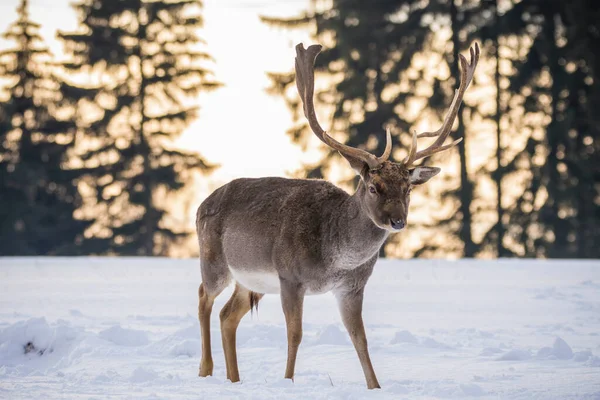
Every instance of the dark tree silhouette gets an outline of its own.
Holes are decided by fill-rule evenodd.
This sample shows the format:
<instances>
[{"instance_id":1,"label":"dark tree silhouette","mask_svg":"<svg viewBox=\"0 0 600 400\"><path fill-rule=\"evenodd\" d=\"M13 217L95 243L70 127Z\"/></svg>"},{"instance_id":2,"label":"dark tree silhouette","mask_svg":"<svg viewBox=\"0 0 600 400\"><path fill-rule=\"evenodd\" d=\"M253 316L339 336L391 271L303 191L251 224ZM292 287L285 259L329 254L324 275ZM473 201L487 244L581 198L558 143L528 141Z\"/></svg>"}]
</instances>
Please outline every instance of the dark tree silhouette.
<instances>
[{"instance_id":1,"label":"dark tree silhouette","mask_svg":"<svg viewBox=\"0 0 600 400\"><path fill-rule=\"evenodd\" d=\"M527 41L526 56L516 62L510 88L511 92L520 95L525 114L542 119L542 125L524 124L519 129L531 132L522 152L507 165L507 170L517 174L529 174L524 192L507 212L510 216L509 234L513 237L519 254L534 257L598 257L600 252L594 244L598 237L598 136L598 125L594 123L598 102L597 60L598 30L595 18L600 14L597 2L583 1L570 2L529 0L518 3L502 17L506 21L501 27L505 35L518 35Z\"/></svg>"},{"instance_id":2,"label":"dark tree silhouette","mask_svg":"<svg viewBox=\"0 0 600 400\"><path fill-rule=\"evenodd\" d=\"M312 26L314 38L326 46L316 63L316 70L333 81L331 86L317 94L319 102L332 110L331 130L347 134L346 144L364 148L375 153L382 152L384 144L384 127L389 124L392 128L396 159L401 159L410 139L409 130L415 121L429 116L433 125L441 122L444 113L451 101L458 78L458 54L471 44L459 38L470 28L471 14L478 2L466 1L459 7L453 2L438 0L425 4L419 1L363 2L333 1L330 7L321 10L312 1L314 11L289 19L263 17L266 23L287 28L303 25ZM471 205L474 189L467 170L467 157L465 148L462 143L459 148L460 178L455 190L447 190L442 199L448 212L434 217L435 222L421 225L427 240L417 254L432 253L440 249L456 251L468 257L474 256L477 250L471 231L472 218ZM305 144L311 135L304 124L297 97L286 97L297 123L290 131L295 141ZM451 77L434 75L428 65L416 67L415 58L441 53L449 56L440 58L439 62L446 65ZM293 81L293 73L271 73L272 93L286 96ZM304 174L309 177L318 177L326 174L332 163L339 159L331 152L316 165L306 166ZM440 48L435 42L437 31L445 25L452 30L451 46ZM452 136L465 137L464 119L460 111L458 129ZM409 111L414 101L422 105L421 112L411 118ZM441 230L454 239L435 240ZM432 86L432 91L423 90L427 83ZM435 157L430 163L440 163Z\"/></svg>"},{"instance_id":3,"label":"dark tree silhouette","mask_svg":"<svg viewBox=\"0 0 600 400\"><path fill-rule=\"evenodd\" d=\"M95 189L98 205L103 206L106 216L103 227L110 240L109 251L121 254L142 255L167 254L170 246L191 233L176 227L167 209L169 196L183 189L190 180L192 171L208 172L213 168L196 154L176 149L171 142L197 117L197 108L190 100L201 92L213 89L219 86L203 63L211 58L207 53L198 49L203 42L197 35L197 31L202 25L201 2L197 0L159 1L125 0L84 0L74 5L79 14L80 28L77 32L58 33L73 58L64 66L89 80L88 87L72 81L70 88L75 94L72 103L78 107L90 106L96 110L97 118L89 122L84 129L86 135L97 139L90 147L85 158L86 163L96 167L89 184Z\"/></svg>"},{"instance_id":4,"label":"dark tree silhouette","mask_svg":"<svg viewBox=\"0 0 600 400\"><path fill-rule=\"evenodd\" d=\"M21 0L18 10L18 19L10 25L4 37L16 43L14 47L0 52L0 76L6 83L0 103L0 214L0 255L61 255L84 254L89 250L83 234L91 222L74 217L83 203L77 187L82 171L71 164L69 160L76 142L71 122L57 117L60 112L60 82L53 73L51 57L38 33L40 25L31 21L28 14L28 0Z\"/></svg>"},{"instance_id":5,"label":"dark tree silhouette","mask_svg":"<svg viewBox=\"0 0 600 400\"><path fill-rule=\"evenodd\" d=\"M468 257L479 254L518 255L537 257L598 257L599 249L594 244L599 238L600 173L598 120L599 98L598 60L599 36L598 19L600 3L589 0L562 1L524 0L516 2L453 0L422 3L417 1L365 2L334 1L327 5L311 1L311 11L292 19L265 18L265 22L287 28L303 25L312 27L313 36L327 48L316 68L333 83L319 94L318 101L332 109L332 133L345 132L350 145L382 151L383 125L391 123L397 128L394 137L396 146L406 140L400 136L416 119L430 117L425 110L415 119L404 117L411 101L424 99L417 86L419 82L431 83L432 89L422 108L441 113L450 97L458 68L455 61L459 51L474 40L483 40L484 58L496 64L490 75L495 87L495 113L486 115L481 106L489 99L476 104L464 104L454 135L464 137L465 141L458 149L460 182L448 180L443 185L456 188L441 195L441 208L451 208L452 218L445 220L433 210L433 221L420 227L425 243L415 255L454 251ZM474 171L469 171L468 144L478 137L470 123L474 119L493 121L496 128L494 160ZM449 70L450 79L427 75L427 68L417 69L415 61L420 54L444 55L436 67ZM289 96L293 74L272 74L273 92ZM479 199L480 183L490 178L496 182L495 204ZM497 217L481 240L474 240L472 228L493 212ZM326 172L334 157L329 155L317 166L306 166L306 176L319 176ZM306 144L307 132L303 124L298 122L290 132L301 144ZM449 28L451 44L436 47L436 34L442 28ZM296 97L286 97L297 122L302 120ZM501 64L513 66L502 71Z\"/></svg>"}]
</instances>

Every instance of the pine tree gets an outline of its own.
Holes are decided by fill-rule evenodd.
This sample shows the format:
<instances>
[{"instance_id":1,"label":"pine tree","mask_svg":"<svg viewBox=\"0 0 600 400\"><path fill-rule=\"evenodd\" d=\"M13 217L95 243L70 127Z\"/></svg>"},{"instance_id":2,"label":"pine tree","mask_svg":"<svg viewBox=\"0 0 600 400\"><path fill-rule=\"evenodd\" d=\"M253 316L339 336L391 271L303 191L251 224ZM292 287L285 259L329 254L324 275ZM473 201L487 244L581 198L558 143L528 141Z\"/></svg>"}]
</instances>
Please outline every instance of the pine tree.
<instances>
[{"instance_id":1,"label":"pine tree","mask_svg":"<svg viewBox=\"0 0 600 400\"><path fill-rule=\"evenodd\" d=\"M10 25L3 37L16 42L16 47L0 52L0 76L7 82L0 105L0 194L0 255L61 255L86 253L84 233L91 221L75 218L75 214L81 206L82 200L77 188L77 184L81 171L70 166L70 158L75 142L75 136L68 121L59 119L60 83L52 73L51 57L38 32L40 25L31 21L28 12L28 0L21 0L18 10L18 19Z\"/></svg>"},{"instance_id":2,"label":"pine tree","mask_svg":"<svg viewBox=\"0 0 600 400\"><path fill-rule=\"evenodd\" d=\"M600 19L600 4L592 0L577 0L568 4L563 4L567 56L571 64L579 67L572 74L575 85L571 88L570 103L574 110L572 121L576 131L567 133L574 141L574 157L566 163L578 165L572 167L578 192L570 194L576 197L576 238L577 256L584 258L600 258L600 250L597 245L600 235L600 185L600 117L598 111L600 107L600 56L597 50L600 46L600 29L598 23Z\"/></svg>"},{"instance_id":3,"label":"pine tree","mask_svg":"<svg viewBox=\"0 0 600 400\"><path fill-rule=\"evenodd\" d=\"M594 69L588 60L594 51L590 43L581 42L577 34L572 34L583 21L587 21L586 30L594 25L584 15L592 15L597 6L587 2L569 3L550 1L529 0L516 4L504 17L507 21L505 34L514 33L530 41L525 58L515 64L515 74L511 79L511 90L520 95L526 115L546 119L543 126L524 125L520 128L531 132L523 152L506 167L517 174L529 174L524 191L510 210L510 232L523 255L535 257L588 257L597 252L590 239L597 236L597 191L595 187L593 170L598 161L597 139L597 131L590 119L590 102L593 103L593 80ZM585 11L576 19L572 19L573 5L582 6Z\"/></svg>"},{"instance_id":4,"label":"pine tree","mask_svg":"<svg viewBox=\"0 0 600 400\"><path fill-rule=\"evenodd\" d=\"M458 39L470 26L471 12L477 2L463 2L460 7L442 0L425 3L409 0L393 2L363 2L333 1L330 6L320 10L320 2L312 2L314 11L289 19L262 18L266 23L287 28L305 25L313 27L316 40L326 45L316 62L315 69L335 83L317 95L319 101L332 110L331 131L338 136L338 132L347 134L346 144L364 148L375 153L383 152L385 124L393 126L393 142L397 160L401 160L410 140L409 132L415 122L429 117L433 125L440 123L453 95L458 77L458 53L466 49L469 44ZM432 254L441 249L473 256L477 249L471 234L471 202L475 191L467 170L468 161L464 145L459 148L460 182L447 182L445 186L454 186L458 188L445 192L442 199L445 214L435 213L435 222L422 223L420 231L425 243L416 254ZM287 101L298 123L289 131L296 141L305 145L311 134L303 123L297 99L288 97ZM316 165L306 167L304 174L309 177L323 176L338 159L334 152L330 152ZM289 94L288 87L293 84L293 73L270 74L273 83L272 92L281 95ZM445 17L451 22L453 49L447 57L449 46L439 44L438 32L444 25ZM470 133L464 130L462 111L459 115L458 131L453 135L464 137ZM410 109L416 104L423 106L417 116L410 117ZM436 76L440 64L450 71L449 76ZM416 62L421 55L436 62ZM428 83L434 89L429 92L423 89ZM427 163L439 163L439 158L435 158Z\"/></svg>"},{"instance_id":5,"label":"pine tree","mask_svg":"<svg viewBox=\"0 0 600 400\"><path fill-rule=\"evenodd\" d=\"M489 60L493 60L493 68L492 75L494 90L494 104L493 111L488 114L479 113L480 117L493 120L495 135L495 153L492 161L481 167L481 172L493 180L495 187L495 204L491 207L480 211L496 215L496 220L483 235L478 245L480 254L493 254L499 257L507 257L515 255L505 244L507 237L504 204L507 200L504 189L506 170L506 158L507 150L513 151L510 144L512 138L509 134L510 129L506 129L506 122L508 118L506 111L507 98L512 97L504 88L508 80L506 69L501 67L503 60L509 61L506 57L506 53L512 50L507 44L506 37L509 33L502 26L507 22L503 15L506 10L512 8L510 1L492 0L482 0L470 14L475 17L472 21L473 25L478 27L468 35L468 41L481 40L484 52Z\"/></svg>"},{"instance_id":6,"label":"pine tree","mask_svg":"<svg viewBox=\"0 0 600 400\"><path fill-rule=\"evenodd\" d=\"M197 48L202 41L195 32L203 25L200 14L201 2L196 0L165 1L119 0L84 0L75 5L80 15L81 28L79 32L59 33L74 58L65 67L89 77L93 82L87 89L94 107L99 110L101 117L90 123L86 130L87 135L98 138L98 144L88 152L87 163L102 165L95 188L99 204L104 204L109 217L105 224L112 242L111 251L121 254L151 255L156 254L167 254L169 246L190 233L174 228L167 207L166 199L184 187L192 171L209 172L212 167L196 154L176 149L171 142L197 117L197 108L189 100L203 91L210 90L220 86L212 78L211 72L201 65L211 57ZM89 90L99 83L97 93Z\"/></svg>"},{"instance_id":7,"label":"pine tree","mask_svg":"<svg viewBox=\"0 0 600 400\"><path fill-rule=\"evenodd\" d=\"M432 233L415 254L434 254L438 251L459 251L466 256L493 252L500 256L521 255L533 257L598 257L596 244L600 232L599 189L600 174L598 112L600 97L597 47L600 35L597 25L600 5L590 0L563 2L557 0L473 1L429 1L425 9L422 3L409 1L368 3L335 1L328 5L312 1L314 11L288 20L267 19L268 23L289 27L311 25L316 40L325 44L330 57L316 60L322 75L328 74L333 84L321 93L319 101L333 109L332 132L348 132L347 143L376 150L380 144L379 126L391 121L404 132L414 120L389 119L391 114L406 115L404 107L419 98L416 82L433 82L433 88L422 109L441 111L448 101L457 71L456 56L461 47L479 39L484 40L484 60L495 62L494 75L496 112L485 115L483 104L463 105L455 135L466 138L459 148L460 183L448 178L444 186L458 188L444 192L440 209L450 208L455 217L445 220L438 213L430 226L423 224L418 235L430 228ZM496 149L495 161L468 172L470 143L479 140L470 126L470 119L494 120ZM451 56L436 59L435 67L450 70L450 79L427 76L426 68L416 70L414 60L417 54L448 54L449 46L436 44L435 30L443 26L450 27ZM471 228L494 212L498 219L476 244ZM496 203L482 202L478 196L489 176L496 182ZM272 75L275 93L288 94L287 87L293 83L293 74ZM301 123L290 131L303 145L309 136ZM287 98L297 120L303 121L296 99ZM307 176L319 175L321 167L307 168ZM326 173L332 159L326 158L322 164ZM501 71L501 63L513 65ZM405 95L394 98L390 92ZM405 139L395 136L398 143Z\"/></svg>"},{"instance_id":8,"label":"pine tree","mask_svg":"<svg viewBox=\"0 0 600 400\"><path fill-rule=\"evenodd\" d=\"M460 228L458 231L458 235L463 243L463 257L474 257L477 251L477 247L473 239L472 228L472 224L473 218L471 208L471 204L475 193L474 184L469 175L466 150L469 137L466 133L464 122L465 118L464 113L466 106L463 106L457 116L458 127L454 134L456 138L463 138L462 145L457 147L459 155L460 179L459 186L455 193L459 201L458 209L460 217ZM452 76L456 82L459 76L458 57L461 50L461 43L460 36L467 26L468 22L465 16L465 11L459 9L455 0L450 0L450 25L452 32L452 58L448 64ZM463 9L468 2L462 1Z\"/></svg>"}]
</instances>

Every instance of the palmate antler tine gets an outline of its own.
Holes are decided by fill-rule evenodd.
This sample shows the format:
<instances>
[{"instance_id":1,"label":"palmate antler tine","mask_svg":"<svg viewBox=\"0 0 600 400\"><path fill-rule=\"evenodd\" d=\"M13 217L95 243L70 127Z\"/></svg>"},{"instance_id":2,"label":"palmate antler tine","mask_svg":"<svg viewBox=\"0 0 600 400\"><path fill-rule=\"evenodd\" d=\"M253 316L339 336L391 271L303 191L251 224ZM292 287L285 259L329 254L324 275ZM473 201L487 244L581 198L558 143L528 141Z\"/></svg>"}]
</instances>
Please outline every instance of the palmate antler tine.
<instances>
[{"instance_id":1,"label":"palmate antler tine","mask_svg":"<svg viewBox=\"0 0 600 400\"><path fill-rule=\"evenodd\" d=\"M455 94L441 127L436 131L428 132L424 132L420 134L413 132L413 145L416 146L416 139L424 137L438 137L427 149L416 152L412 146L404 162L408 167L418 160L448 149L461 142L462 138L455 141L447 145L442 145L450 133L455 119L458 113L465 92L471 82L479 59L480 53L479 46L475 42L475 46L470 48L470 62L468 63L465 57L459 53L459 60L461 67L460 83L459 88L455 90Z\"/></svg>"},{"instance_id":2,"label":"palmate antler tine","mask_svg":"<svg viewBox=\"0 0 600 400\"><path fill-rule=\"evenodd\" d=\"M296 85L303 103L303 110L311 129L319 139L342 154L351 157L364 161L372 169L379 168L382 162L388 159L391 152L391 136L389 130L387 132L387 141L384 153L381 157L376 157L368 152L361 149L351 147L343 144L337 141L327 134L321 127L316 116L313 99L314 95L314 63L317 56L322 49L322 45L311 45L305 50L302 43L296 45L296 57L295 61L296 77Z\"/></svg>"}]
</instances>

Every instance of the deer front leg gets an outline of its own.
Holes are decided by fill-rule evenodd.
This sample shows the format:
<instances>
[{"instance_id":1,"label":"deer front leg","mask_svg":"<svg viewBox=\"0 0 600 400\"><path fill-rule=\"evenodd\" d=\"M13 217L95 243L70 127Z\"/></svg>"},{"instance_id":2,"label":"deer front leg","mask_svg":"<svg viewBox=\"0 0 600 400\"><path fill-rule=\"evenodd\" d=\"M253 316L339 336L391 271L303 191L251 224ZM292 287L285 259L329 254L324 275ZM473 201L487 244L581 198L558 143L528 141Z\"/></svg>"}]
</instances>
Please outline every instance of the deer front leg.
<instances>
[{"instance_id":1,"label":"deer front leg","mask_svg":"<svg viewBox=\"0 0 600 400\"><path fill-rule=\"evenodd\" d=\"M280 279L281 293L281 300L286 322L288 345L288 351L286 371L284 378L293 380L297 353L302 337L302 323L303 303L305 290L301 285L288 282Z\"/></svg>"},{"instance_id":2,"label":"deer front leg","mask_svg":"<svg viewBox=\"0 0 600 400\"><path fill-rule=\"evenodd\" d=\"M361 290L355 291L341 292L335 293L343 322L349 334L358 356L366 379L368 389L380 388L370 359L365 331L362 316L362 308L364 288L359 289Z\"/></svg>"}]
</instances>

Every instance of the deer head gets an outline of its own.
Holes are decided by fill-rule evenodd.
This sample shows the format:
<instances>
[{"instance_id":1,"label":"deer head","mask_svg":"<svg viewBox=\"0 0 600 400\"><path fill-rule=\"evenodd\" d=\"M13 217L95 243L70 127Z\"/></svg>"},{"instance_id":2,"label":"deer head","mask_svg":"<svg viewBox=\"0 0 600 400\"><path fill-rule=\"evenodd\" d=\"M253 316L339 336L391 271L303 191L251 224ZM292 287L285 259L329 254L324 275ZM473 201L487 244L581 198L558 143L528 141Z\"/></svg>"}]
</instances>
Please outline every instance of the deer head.
<instances>
[{"instance_id":1,"label":"deer head","mask_svg":"<svg viewBox=\"0 0 600 400\"><path fill-rule=\"evenodd\" d=\"M402 230L406 224L412 186L423 184L440 172L440 168L414 165L416 161L448 149L460 143L461 138L451 143L443 145L450 133L465 92L471 81L479 58L479 47L476 43L474 48L470 48L470 63L463 55L459 55L461 68L460 83L442 125L437 131L418 134L413 132L411 146L405 159L399 163L388 161L392 150L390 129L386 130L386 146L382 155L378 157L362 149L350 147L335 140L322 129L316 117L313 100L314 88L314 62L322 47L321 45L312 45L305 49L301 43L296 46L295 68L297 88L303 103L304 113L314 134L323 142L340 153L360 177L361 183L356 193L359 197L364 210L373 222L381 228L392 232ZM430 146L422 150L417 151L417 139L423 137L438 137Z\"/></svg>"}]
</instances>

